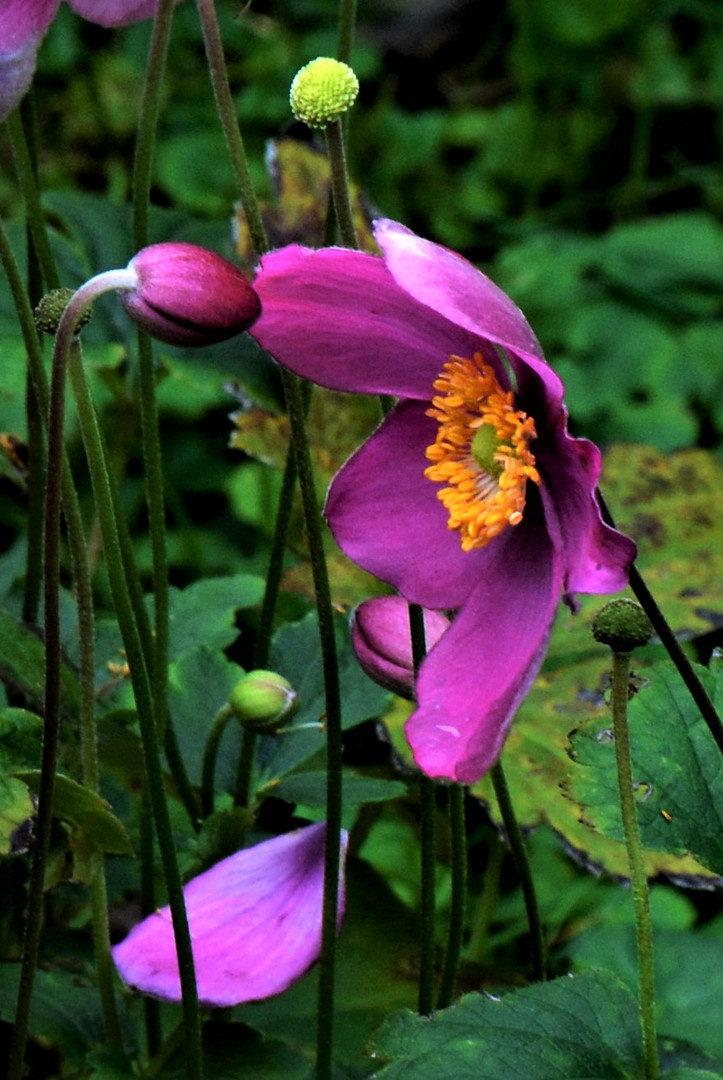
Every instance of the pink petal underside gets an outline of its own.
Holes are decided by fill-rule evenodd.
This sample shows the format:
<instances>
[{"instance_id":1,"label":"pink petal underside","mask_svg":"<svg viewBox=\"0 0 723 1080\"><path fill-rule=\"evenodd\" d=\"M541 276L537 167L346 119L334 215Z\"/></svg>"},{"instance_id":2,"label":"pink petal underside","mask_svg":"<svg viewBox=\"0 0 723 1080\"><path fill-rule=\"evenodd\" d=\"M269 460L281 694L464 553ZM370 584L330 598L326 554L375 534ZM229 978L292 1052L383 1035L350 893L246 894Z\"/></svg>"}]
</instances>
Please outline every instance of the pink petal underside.
<instances>
[{"instance_id":1,"label":"pink petal underside","mask_svg":"<svg viewBox=\"0 0 723 1080\"><path fill-rule=\"evenodd\" d=\"M184 890L195 961L199 998L203 1005L219 1007L264 998L280 992L307 971L318 957L320 949L325 827L324 823L290 833L240 851L191 881ZM180 1000L180 984L169 908L164 908L139 924L113 952L116 965L125 981L133 987L167 1000ZM343 891L340 885L340 920L343 913ZM348 838L342 835L342 858Z\"/></svg>"},{"instance_id":2,"label":"pink petal underside","mask_svg":"<svg viewBox=\"0 0 723 1080\"><path fill-rule=\"evenodd\" d=\"M636 547L631 539L603 523L595 494L601 467L601 453L591 441L569 437L561 417L557 432L537 449L537 463L546 481L543 491L548 521L556 520L566 574L564 588L571 595L577 592L598 594L615 592L627 587L629 568L636 556Z\"/></svg>"},{"instance_id":3,"label":"pink petal underside","mask_svg":"<svg viewBox=\"0 0 723 1080\"><path fill-rule=\"evenodd\" d=\"M117 27L126 25L155 16L159 0L69 0L70 6L80 15L90 21L106 27Z\"/></svg>"},{"instance_id":4,"label":"pink petal underside","mask_svg":"<svg viewBox=\"0 0 723 1080\"><path fill-rule=\"evenodd\" d=\"M544 658L549 633L562 588L562 565L543 523L539 500L529 499L527 515L521 525L509 528L487 547L496 555L449 629L422 664L417 684L418 707L404 729L418 765L427 775L468 783L476 782L497 760L516 709L524 698Z\"/></svg>"},{"instance_id":5,"label":"pink petal underside","mask_svg":"<svg viewBox=\"0 0 723 1080\"><path fill-rule=\"evenodd\" d=\"M482 345L474 336L414 300L395 284L380 257L337 248L314 251L293 245L265 255L254 284L262 303L262 314L251 331L256 340L282 364L305 377L333 389L386 394L415 399L429 399L433 393L432 384L451 354L470 356Z\"/></svg>"},{"instance_id":6,"label":"pink petal underside","mask_svg":"<svg viewBox=\"0 0 723 1080\"><path fill-rule=\"evenodd\" d=\"M406 599L432 609L459 608L475 585L489 560L488 549L463 553L458 533L447 528L448 514L435 495L442 485L428 480L423 474L428 463L424 451L435 439L437 422L427 417L425 404L408 400L397 405L374 434L343 467L332 482L325 510L332 532L343 551L359 565L396 588Z\"/></svg>"},{"instance_id":7,"label":"pink petal underside","mask_svg":"<svg viewBox=\"0 0 723 1080\"><path fill-rule=\"evenodd\" d=\"M375 237L384 254L386 264L398 285L418 301L470 332L523 356L543 360L542 350L523 313L503 291L465 259L449 249L419 237L403 226L387 219L375 221Z\"/></svg>"}]
</instances>

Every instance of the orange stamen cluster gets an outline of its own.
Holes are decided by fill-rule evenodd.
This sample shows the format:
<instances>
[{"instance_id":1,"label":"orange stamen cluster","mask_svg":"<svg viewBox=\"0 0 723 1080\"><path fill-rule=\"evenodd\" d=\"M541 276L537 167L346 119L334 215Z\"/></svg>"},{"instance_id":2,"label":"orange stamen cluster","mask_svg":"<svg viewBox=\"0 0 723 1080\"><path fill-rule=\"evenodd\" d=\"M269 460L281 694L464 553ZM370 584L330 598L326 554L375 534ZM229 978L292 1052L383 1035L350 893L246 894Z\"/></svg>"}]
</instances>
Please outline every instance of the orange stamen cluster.
<instances>
[{"instance_id":1,"label":"orange stamen cluster","mask_svg":"<svg viewBox=\"0 0 723 1080\"><path fill-rule=\"evenodd\" d=\"M527 480L540 484L540 477L528 445L536 436L534 420L515 408L514 393L502 389L492 370L477 352L472 360L452 356L433 386L440 394L434 397L427 415L440 422L435 443L427 448L426 455L433 464L425 469L425 476L431 480L447 484L436 494L449 513L448 528L459 530L463 551L483 547L509 525L517 525L522 521ZM490 425L492 433L477 434L484 425Z\"/></svg>"}]
</instances>

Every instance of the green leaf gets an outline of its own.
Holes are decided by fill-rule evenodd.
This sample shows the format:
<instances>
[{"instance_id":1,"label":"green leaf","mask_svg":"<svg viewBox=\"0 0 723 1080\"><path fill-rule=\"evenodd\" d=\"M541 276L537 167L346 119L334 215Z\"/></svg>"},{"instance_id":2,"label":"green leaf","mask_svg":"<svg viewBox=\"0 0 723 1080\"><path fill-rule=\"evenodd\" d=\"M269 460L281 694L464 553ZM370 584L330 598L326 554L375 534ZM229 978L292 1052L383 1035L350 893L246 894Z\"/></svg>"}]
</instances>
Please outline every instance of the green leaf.
<instances>
[{"instance_id":1,"label":"green leaf","mask_svg":"<svg viewBox=\"0 0 723 1080\"><path fill-rule=\"evenodd\" d=\"M225 648L235 640L237 633L234 624L235 612L240 609L253 606L259 602L263 594L264 583L262 578L255 575L243 573L227 577L205 578L181 590L171 586L169 597L169 653L172 660L178 658L183 652L201 645L212 650Z\"/></svg>"},{"instance_id":2,"label":"green leaf","mask_svg":"<svg viewBox=\"0 0 723 1080\"><path fill-rule=\"evenodd\" d=\"M36 767L40 759L42 744L43 722L41 717L27 710L10 707L0 710L0 770L10 772L20 767Z\"/></svg>"},{"instance_id":3,"label":"green leaf","mask_svg":"<svg viewBox=\"0 0 723 1080\"><path fill-rule=\"evenodd\" d=\"M667 661L645 671L648 682L631 700L628 711L633 777L637 798L637 815L644 846L678 855L689 852L715 873L723 876L723 774L720 751L673 664ZM572 737L572 754L582 768L574 770L566 793L580 806L586 822L595 830L622 840L623 834L619 803L615 751L609 720L584 727ZM723 670L696 669L705 688L718 701L723 700Z\"/></svg>"},{"instance_id":4,"label":"green leaf","mask_svg":"<svg viewBox=\"0 0 723 1080\"><path fill-rule=\"evenodd\" d=\"M97 987L76 971L48 970L37 968L35 976L30 1016L30 1035L45 1046L57 1047L67 1070L73 1065L81 1072L85 1067L85 1056L89 1047L101 1045L105 1039L100 1003ZM19 963L2 963L0 967L0 1019L11 1024L15 1017L20 967Z\"/></svg>"},{"instance_id":5,"label":"green leaf","mask_svg":"<svg viewBox=\"0 0 723 1080\"><path fill-rule=\"evenodd\" d=\"M222 652L200 646L185 651L169 668L168 704L182 757L192 784L200 784L204 748L216 713L228 702L231 691L243 674L243 669L226 659ZM215 789L233 790L241 741L239 723L232 722L226 725L218 755L215 776Z\"/></svg>"},{"instance_id":6,"label":"green leaf","mask_svg":"<svg viewBox=\"0 0 723 1080\"><path fill-rule=\"evenodd\" d=\"M55 789L53 805L53 816L70 823L83 833L85 839L95 848L113 854L133 855L133 850L124 826L111 811L107 802L98 795L66 776L57 775L55 779ZM15 775L35 793L39 791L40 772L36 770L18 771Z\"/></svg>"},{"instance_id":7,"label":"green leaf","mask_svg":"<svg viewBox=\"0 0 723 1080\"><path fill-rule=\"evenodd\" d=\"M345 770L343 785L343 800L344 810L347 815L354 815L362 805L372 802L385 802L405 795L407 790L406 785L400 781L364 776ZM326 803L327 773L319 771L296 772L286 777L273 787L273 795L291 802L314 808L324 807Z\"/></svg>"},{"instance_id":8,"label":"green leaf","mask_svg":"<svg viewBox=\"0 0 723 1080\"><path fill-rule=\"evenodd\" d=\"M24 823L30 821L34 814L34 806L26 785L14 777L0 776L0 855L4 855L16 850L16 844L23 850L30 838L30 834L20 836L17 831Z\"/></svg>"},{"instance_id":9,"label":"green leaf","mask_svg":"<svg viewBox=\"0 0 723 1080\"><path fill-rule=\"evenodd\" d=\"M205 1074L215 1080L237 1080L241 1077L248 1077L254 1080L310 1080L312 1067L307 1056L301 1054L287 1043L274 1039L269 1039L244 1024L212 1021L204 1025L203 1033ZM158 1074L159 1080L173 1080L186 1076L186 1064L183 1053L179 1050Z\"/></svg>"},{"instance_id":10,"label":"green leaf","mask_svg":"<svg viewBox=\"0 0 723 1080\"><path fill-rule=\"evenodd\" d=\"M693 933L687 929L656 927L654 931L654 949L657 1017L660 1036L680 1040L700 1051L714 1056L719 1076L723 1065L723 1027L720 1022L720 973L723 968L723 930L719 921ZM593 971L602 967L613 969L622 981L635 993L638 983L637 955L634 929L632 923L632 900L629 894L622 894L621 905L627 907L628 925L594 925L568 943L567 951L576 970Z\"/></svg>"},{"instance_id":11,"label":"green leaf","mask_svg":"<svg viewBox=\"0 0 723 1080\"><path fill-rule=\"evenodd\" d=\"M298 694L300 707L292 723L276 737L263 737L259 740L258 755L259 783L263 785L279 780L311 758L325 746L326 737L323 728L325 713L324 683L316 612L312 612L299 622L283 626L274 636L269 666L287 678ZM339 679L342 690L342 726L346 729L382 714L389 700L389 694L374 683L361 669L351 647L347 618L335 616L335 629L339 666Z\"/></svg>"},{"instance_id":12,"label":"green leaf","mask_svg":"<svg viewBox=\"0 0 723 1080\"><path fill-rule=\"evenodd\" d=\"M428 1018L405 1012L388 1019L373 1043L372 1056L393 1062L373 1075L381 1080L498 1080L502 1077L524 1077L531 1080L636 1080L641 1075L642 1049L637 1007L630 991L612 975L602 971L578 976L566 977L508 994L501 999L481 994L466 994L459 1003Z\"/></svg>"},{"instance_id":13,"label":"green leaf","mask_svg":"<svg viewBox=\"0 0 723 1080\"><path fill-rule=\"evenodd\" d=\"M44 692L45 648L40 638L9 612L0 609L0 678L22 698L28 706L41 708ZM61 706L72 715L77 715L79 704L79 688L75 675L67 666L63 666L61 673Z\"/></svg>"}]
</instances>

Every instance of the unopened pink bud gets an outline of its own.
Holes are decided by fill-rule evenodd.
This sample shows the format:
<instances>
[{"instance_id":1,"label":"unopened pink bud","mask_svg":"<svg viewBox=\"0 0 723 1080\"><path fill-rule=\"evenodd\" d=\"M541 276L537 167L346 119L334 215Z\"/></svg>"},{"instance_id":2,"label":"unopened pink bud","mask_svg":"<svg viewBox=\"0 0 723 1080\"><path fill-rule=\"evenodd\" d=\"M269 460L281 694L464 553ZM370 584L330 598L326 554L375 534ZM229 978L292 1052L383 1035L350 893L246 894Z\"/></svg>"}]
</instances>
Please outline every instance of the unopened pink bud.
<instances>
[{"instance_id":1,"label":"unopened pink bud","mask_svg":"<svg viewBox=\"0 0 723 1080\"><path fill-rule=\"evenodd\" d=\"M412 700L414 696L414 676L408 606L407 602L400 596L381 596L364 601L354 611L351 622L351 640L356 655L363 669L374 681L402 697ZM441 612L425 609L423 613L427 652L431 649L450 625L449 621Z\"/></svg>"},{"instance_id":2,"label":"unopened pink bud","mask_svg":"<svg viewBox=\"0 0 723 1080\"><path fill-rule=\"evenodd\" d=\"M120 291L120 298L130 317L153 337L172 345L193 347L211 345L227 339L247 329L260 315L261 305L257 294L237 267L221 256L197 245L180 242L167 242L146 247L136 254L127 267L137 278L135 287Z\"/></svg>"}]
</instances>

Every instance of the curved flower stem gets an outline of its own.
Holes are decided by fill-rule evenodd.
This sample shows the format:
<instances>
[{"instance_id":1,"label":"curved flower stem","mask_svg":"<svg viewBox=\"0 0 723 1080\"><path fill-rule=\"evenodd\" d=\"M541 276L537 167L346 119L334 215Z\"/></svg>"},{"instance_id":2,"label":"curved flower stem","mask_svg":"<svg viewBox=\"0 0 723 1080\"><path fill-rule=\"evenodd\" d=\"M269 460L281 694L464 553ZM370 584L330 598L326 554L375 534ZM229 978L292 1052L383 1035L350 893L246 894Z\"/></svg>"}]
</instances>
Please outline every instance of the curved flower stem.
<instances>
[{"instance_id":1,"label":"curved flower stem","mask_svg":"<svg viewBox=\"0 0 723 1080\"><path fill-rule=\"evenodd\" d=\"M418 995L418 1012L422 1015L428 1015L433 1011L434 992L435 935L436 913L435 879L436 861L436 784L423 773L420 777L420 849L421 867L420 890L420 965ZM416 604L409 604L409 618L413 665L416 676L426 653L426 640L422 607Z\"/></svg>"},{"instance_id":2,"label":"curved flower stem","mask_svg":"<svg viewBox=\"0 0 723 1080\"><path fill-rule=\"evenodd\" d=\"M451 837L451 905L449 921L447 949L437 1004L437 1008L443 1008L451 1004L455 995L456 982L465 924L467 869L467 854L465 820L465 788L459 784L453 784L447 790Z\"/></svg>"},{"instance_id":3,"label":"curved flower stem","mask_svg":"<svg viewBox=\"0 0 723 1080\"><path fill-rule=\"evenodd\" d=\"M655 632L671 658L710 731L719 749L723 754L723 723L694 669L635 564L629 570L630 587L651 623ZM615 527L613 516L602 494L598 488L597 496L605 523Z\"/></svg>"},{"instance_id":4,"label":"curved flower stem","mask_svg":"<svg viewBox=\"0 0 723 1080\"><path fill-rule=\"evenodd\" d=\"M341 703L337 652L331 596L323 542L322 523L316 495L310 451L305 429L305 405L300 379L282 369L282 377L303 504L309 552L316 596L325 691L326 725L326 760L327 782L325 864L317 1030L316 1080L330 1080L332 1069L335 967L342 813L342 750Z\"/></svg>"},{"instance_id":5,"label":"curved flower stem","mask_svg":"<svg viewBox=\"0 0 723 1080\"><path fill-rule=\"evenodd\" d=\"M248 226L251 243L255 253L259 255L268 250L268 240L251 179L244 146L236 118L235 108L230 89L222 41L216 13L214 0L196 0L201 23L207 60L219 117L221 121L231 162Z\"/></svg>"},{"instance_id":6,"label":"curved flower stem","mask_svg":"<svg viewBox=\"0 0 723 1080\"><path fill-rule=\"evenodd\" d=\"M657 1080L660 1074L654 1013L655 995L652 930L647 879L635 808L627 711L629 688L629 653L613 653L613 663L611 689L614 738L622 819L628 858L634 905L639 975L639 1001L645 1065L645 1080Z\"/></svg>"},{"instance_id":7,"label":"curved flower stem","mask_svg":"<svg viewBox=\"0 0 723 1080\"><path fill-rule=\"evenodd\" d=\"M534 884L521 831L514 810L502 764L499 760L491 769L490 774L501 815L507 841L520 879L528 921L531 943L533 979L537 981L544 981L546 976L545 947Z\"/></svg>"},{"instance_id":8,"label":"curved flower stem","mask_svg":"<svg viewBox=\"0 0 723 1080\"><path fill-rule=\"evenodd\" d=\"M199 1011L192 948L168 807L166 803L151 682L123 568L114 504L98 424L74 331L80 317L95 297L109 288L122 287L125 272L110 271L93 279L74 294L61 320L56 337L53 366L53 381L62 389L66 367L69 369L103 537L108 576L131 675L145 758L149 793L167 887L176 944L182 992L186 1055L186 1075L189 1080L199 1080L203 1076ZM49 453L52 445L49 435Z\"/></svg>"},{"instance_id":9,"label":"curved flower stem","mask_svg":"<svg viewBox=\"0 0 723 1080\"><path fill-rule=\"evenodd\" d=\"M234 712L230 705L226 703L217 713L212 723L205 745L202 766L201 795L201 812L204 819L208 817L213 811L214 805L214 776L219 744L228 722L233 718Z\"/></svg>"},{"instance_id":10,"label":"curved flower stem","mask_svg":"<svg viewBox=\"0 0 723 1080\"><path fill-rule=\"evenodd\" d=\"M52 470L54 477L60 477L62 501L72 564L79 625L81 702L80 719L81 752L84 782L92 791L98 788L96 735L94 717L94 653L93 602L82 517L67 458L63 449L59 467ZM94 857L91 871L92 919L97 971L106 1034L111 1045L122 1045L115 998L109 941L103 856L99 853ZM46 421L49 409L49 389L39 340L28 298L24 290L19 269L0 223L0 257L14 298L28 359L28 373L38 407L39 422ZM33 978L36 960L32 954L37 945L31 936L24 948L29 954L25 965L26 979ZM39 898L29 894L30 910L42 903L43 875L38 872ZM40 914L36 919L30 911L29 926L40 927ZM25 1039L21 1025L16 1025L21 1041ZM27 986L28 1002L32 989L32 981ZM51 761L48 755L45 768L50 768ZM25 996L22 991L18 999L19 1004Z\"/></svg>"},{"instance_id":11,"label":"curved flower stem","mask_svg":"<svg viewBox=\"0 0 723 1080\"><path fill-rule=\"evenodd\" d=\"M350 200L344 140L344 128L342 118L327 125L324 130L330 169L331 188L341 243L346 247L357 249L358 243Z\"/></svg>"}]
</instances>

